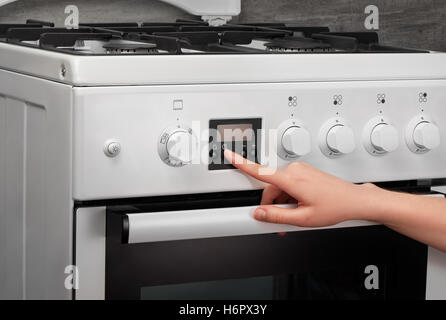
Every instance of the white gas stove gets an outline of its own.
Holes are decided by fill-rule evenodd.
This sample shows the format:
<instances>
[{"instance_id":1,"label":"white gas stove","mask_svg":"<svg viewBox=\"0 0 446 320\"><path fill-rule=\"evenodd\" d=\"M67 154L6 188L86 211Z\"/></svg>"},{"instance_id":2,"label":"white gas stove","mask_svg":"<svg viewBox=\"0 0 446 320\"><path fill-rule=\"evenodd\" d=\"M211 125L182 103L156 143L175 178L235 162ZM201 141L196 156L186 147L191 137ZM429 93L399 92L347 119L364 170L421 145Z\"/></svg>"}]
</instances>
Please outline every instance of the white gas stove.
<instances>
[{"instance_id":1,"label":"white gas stove","mask_svg":"<svg viewBox=\"0 0 446 320\"><path fill-rule=\"evenodd\" d=\"M234 148L252 160L280 169L294 161L305 161L325 171L353 182L372 182L404 190L410 188L430 194L430 187L444 184L446 175L446 54L381 45L375 32L335 33L324 27L305 27L280 23L210 25L199 21L178 21L174 23L84 23L77 29L56 28L50 23L33 20L26 24L0 25L0 193L2 238L0 250L11 258L4 262L7 276L0 297L25 298L132 298L154 294L144 289L175 283L275 275L276 271L266 268L248 275L237 269L228 274L190 270L190 277L178 278L154 268L150 277L135 269L128 280L113 259L141 247L130 243L158 244L168 253L170 241L177 241L190 249L187 241L221 241L214 246L232 245L238 235L264 243L267 236L278 231L299 231L303 229L260 224L248 217L264 185L244 175L222 160L221 150ZM435 265L423 266L413 272L423 277L427 292L413 291L412 297L444 297L441 259L435 257ZM64 273L71 264L79 273L78 287L67 288ZM366 222L350 222L336 227L348 233L351 227L378 228ZM127 217L117 222L122 244L114 242L115 225L111 216ZM427 248L412 242L406 245L420 252L420 260L426 259ZM357 263L344 254L355 252L356 248L345 248L343 255L334 259ZM379 235L392 242L395 235L378 229ZM388 243L369 254L376 259ZM156 249L139 249L142 255ZM385 292L383 297L392 297L392 292ZM209 21L220 21L215 14ZM277 253L285 248L278 244ZM196 242L203 248L207 242ZM401 284L398 290L409 290Z\"/></svg>"}]
</instances>

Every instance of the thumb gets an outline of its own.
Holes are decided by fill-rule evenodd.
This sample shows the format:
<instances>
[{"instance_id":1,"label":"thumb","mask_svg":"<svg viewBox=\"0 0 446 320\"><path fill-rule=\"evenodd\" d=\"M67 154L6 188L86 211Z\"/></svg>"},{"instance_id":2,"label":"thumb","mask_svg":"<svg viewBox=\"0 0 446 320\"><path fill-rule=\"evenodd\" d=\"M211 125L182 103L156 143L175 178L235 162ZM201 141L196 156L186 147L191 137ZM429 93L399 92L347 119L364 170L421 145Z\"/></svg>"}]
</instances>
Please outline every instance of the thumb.
<instances>
[{"instance_id":1,"label":"thumb","mask_svg":"<svg viewBox=\"0 0 446 320\"><path fill-rule=\"evenodd\" d=\"M259 221L278 224L286 224L300 226L304 226L306 218L305 212L303 208L282 208L275 206L261 206L256 209L254 213L254 218Z\"/></svg>"}]
</instances>

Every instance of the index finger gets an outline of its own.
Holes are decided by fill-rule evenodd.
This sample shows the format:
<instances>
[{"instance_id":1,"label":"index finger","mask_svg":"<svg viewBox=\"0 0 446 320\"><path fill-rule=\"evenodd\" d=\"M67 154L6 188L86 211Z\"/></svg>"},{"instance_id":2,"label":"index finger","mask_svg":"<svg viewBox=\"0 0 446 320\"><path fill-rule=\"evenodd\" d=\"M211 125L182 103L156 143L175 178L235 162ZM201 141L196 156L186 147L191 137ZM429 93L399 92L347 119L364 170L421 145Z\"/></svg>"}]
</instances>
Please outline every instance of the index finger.
<instances>
[{"instance_id":1,"label":"index finger","mask_svg":"<svg viewBox=\"0 0 446 320\"><path fill-rule=\"evenodd\" d=\"M228 149L227 148L224 152L225 158L229 161L236 167L245 173L261 181L278 186L282 189L286 188L288 185L288 179L285 174L281 171L276 169L264 166L251 161Z\"/></svg>"}]
</instances>

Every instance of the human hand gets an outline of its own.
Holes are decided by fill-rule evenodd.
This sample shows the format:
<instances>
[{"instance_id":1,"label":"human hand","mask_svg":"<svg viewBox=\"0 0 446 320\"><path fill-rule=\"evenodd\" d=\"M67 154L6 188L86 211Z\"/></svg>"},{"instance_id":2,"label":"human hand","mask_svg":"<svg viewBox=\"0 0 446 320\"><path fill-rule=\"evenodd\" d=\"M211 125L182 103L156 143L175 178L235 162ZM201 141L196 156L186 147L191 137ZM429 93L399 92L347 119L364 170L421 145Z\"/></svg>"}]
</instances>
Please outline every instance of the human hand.
<instances>
[{"instance_id":1,"label":"human hand","mask_svg":"<svg viewBox=\"0 0 446 320\"><path fill-rule=\"evenodd\" d=\"M235 166L245 173L257 179L269 184L263 191L261 206L255 210L254 217L258 220L272 223L287 224L308 227L320 227L333 225L347 220L360 219L370 219L373 215L374 195L380 193L381 189L371 184L356 185L321 171L303 162L294 162L283 170L269 170L265 167L250 161L227 149L223 155ZM296 209L279 208L273 204L299 203Z\"/></svg>"}]
</instances>

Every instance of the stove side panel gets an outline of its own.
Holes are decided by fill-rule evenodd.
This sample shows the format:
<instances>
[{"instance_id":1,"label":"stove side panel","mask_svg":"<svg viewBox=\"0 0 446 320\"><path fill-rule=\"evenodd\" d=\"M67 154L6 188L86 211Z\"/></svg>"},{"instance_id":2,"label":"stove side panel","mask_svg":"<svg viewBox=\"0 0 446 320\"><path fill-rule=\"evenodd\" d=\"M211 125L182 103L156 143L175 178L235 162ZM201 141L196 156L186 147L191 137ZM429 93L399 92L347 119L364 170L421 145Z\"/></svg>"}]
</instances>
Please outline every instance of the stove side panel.
<instances>
[{"instance_id":1,"label":"stove side panel","mask_svg":"<svg viewBox=\"0 0 446 320\"><path fill-rule=\"evenodd\" d=\"M3 270L0 274L0 299L19 299L22 297L24 285L23 279L24 261L23 257L24 235L24 231L23 227L24 221L23 187L24 177L23 173L24 165L24 122L25 110L24 105L0 95L0 270Z\"/></svg>"},{"instance_id":2,"label":"stove side panel","mask_svg":"<svg viewBox=\"0 0 446 320\"><path fill-rule=\"evenodd\" d=\"M0 299L66 299L71 297L71 290L66 290L64 283L66 275L64 273L66 266L72 264L72 211L71 188L71 119L72 87L40 79L0 70L0 238Z\"/></svg>"}]
</instances>

